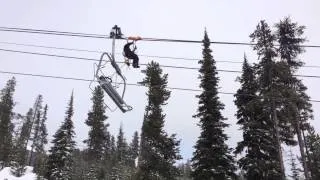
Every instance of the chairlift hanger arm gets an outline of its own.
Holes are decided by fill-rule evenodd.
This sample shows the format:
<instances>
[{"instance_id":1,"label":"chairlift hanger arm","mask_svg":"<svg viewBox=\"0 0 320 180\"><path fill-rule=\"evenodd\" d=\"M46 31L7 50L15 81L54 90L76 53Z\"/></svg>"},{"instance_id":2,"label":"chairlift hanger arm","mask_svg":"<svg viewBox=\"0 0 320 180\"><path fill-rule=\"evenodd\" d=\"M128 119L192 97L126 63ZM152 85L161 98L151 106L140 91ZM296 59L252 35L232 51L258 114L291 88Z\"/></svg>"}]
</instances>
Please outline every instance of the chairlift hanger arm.
<instances>
[{"instance_id":1,"label":"chairlift hanger arm","mask_svg":"<svg viewBox=\"0 0 320 180\"><path fill-rule=\"evenodd\" d=\"M98 63L96 72L95 73L95 77L98 78L99 78L98 74L102 67L100 66L102 66L102 62L105 55L108 55L109 56L107 52L103 52L100 57L99 63Z\"/></svg>"},{"instance_id":2,"label":"chairlift hanger arm","mask_svg":"<svg viewBox=\"0 0 320 180\"><path fill-rule=\"evenodd\" d=\"M96 65L97 69L95 73L95 77L97 81L98 81L100 85L112 100L123 113L132 110L132 107L126 104L124 100L123 100L126 89L126 79L123 75L120 68L117 63L116 64L114 53L115 55L115 40L118 39L124 39L120 28L116 24L112 29L110 33L110 38L112 38L113 39L112 44L112 53L103 52L100 57L99 63ZM120 96L116 90L116 87L112 86L112 81L111 77L105 76L103 72L102 71L103 66L102 65L102 61L104 61L104 56L107 56L109 60L110 64L111 64L115 71L121 78L123 82L123 89L122 96Z\"/></svg>"}]
</instances>

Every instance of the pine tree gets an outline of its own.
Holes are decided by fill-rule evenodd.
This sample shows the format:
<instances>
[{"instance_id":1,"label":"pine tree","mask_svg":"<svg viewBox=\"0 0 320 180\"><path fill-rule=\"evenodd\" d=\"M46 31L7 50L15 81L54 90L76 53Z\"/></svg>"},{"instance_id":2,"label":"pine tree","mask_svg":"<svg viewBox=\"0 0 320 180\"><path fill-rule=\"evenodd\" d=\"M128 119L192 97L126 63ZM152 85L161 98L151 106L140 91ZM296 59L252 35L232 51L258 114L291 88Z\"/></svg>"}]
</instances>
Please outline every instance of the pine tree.
<instances>
[{"instance_id":1,"label":"pine tree","mask_svg":"<svg viewBox=\"0 0 320 180\"><path fill-rule=\"evenodd\" d=\"M112 134L111 136L110 150L111 160L111 164L114 165L116 163L117 159L117 148L115 138Z\"/></svg>"},{"instance_id":2,"label":"pine tree","mask_svg":"<svg viewBox=\"0 0 320 180\"><path fill-rule=\"evenodd\" d=\"M46 178L55 180L59 179L60 180L71 180L72 164L73 164L72 153L75 147L75 142L73 139L75 134L74 131L74 127L72 119L73 113L74 112L73 105L73 93L72 93L67 109L65 119L61 126L56 132L53 137L54 137L53 142L52 140L53 145L50 150L49 149L50 154L48 158L48 170Z\"/></svg>"},{"instance_id":3,"label":"pine tree","mask_svg":"<svg viewBox=\"0 0 320 180\"><path fill-rule=\"evenodd\" d=\"M289 158L291 169L290 167L291 173L292 174L288 177L290 177L294 180L298 180L300 179L299 177L299 173L300 169L297 167L296 160L294 156L294 155L290 149L289 156L290 160Z\"/></svg>"},{"instance_id":4,"label":"pine tree","mask_svg":"<svg viewBox=\"0 0 320 180\"><path fill-rule=\"evenodd\" d=\"M106 130L105 129L106 142L105 140L104 151L104 163L103 161L104 167L104 174L107 179L112 179L113 176L115 172L114 171L114 167L116 167L118 161L117 160L117 150L115 137L112 135Z\"/></svg>"},{"instance_id":5,"label":"pine tree","mask_svg":"<svg viewBox=\"0 0 320 180\"><path fill-rule=\"evenodd\" d=\"M36 180L48 180L42 176L38 175L36 176Z\"/></svg>"},{"instance_id":6,"label":"pine tree","mask_svg":"<svg viewBox=\"0 0 320 180\"><path fill-rule=\"evenodd\" d=\"M87 161L85 158L86 158L87 154L85 151L86 150L82 151L79 149L75 149L73 152L73 163L74 161L72 168L72 178L70 179L79 180L87 180L87 173L89 172L88 168L89 169Z\"/></svg>"},{"instance_id":7,"label":"pine tree","mask_svg":"<svg viewBox=\"0 0 320 180\"><path fill-rule=\"evenodd\" d=\"M33 110L31 107L24 118L24 122L22 126L21 131L19 135L19 138L17 142L17 145L22 146L22 147L26 152L27 150L27 143L30 138L30 130L32 127L33 111Z\"/></svg>"},{"instance_id":8,"label":"pine tree","mask_svg":"<svg viewBox=\"0 0 320 180\"><path fill-rule=\"evenodd\" d=\"M88 174L96 173L95 177L99 179L105 176L103 170L103 161L105 157L106 152L105 151L106 140L106 136L108 124L104 124L107 117L105 114L104 95L102 88L99 86L97 86L94 91L91 99L93 104L91 109L88 114L88 117L85 123L88 125L90 129L88 135L88 139L84 141L87 145L88 149L87 148L88 158L88 163L90 167Z\"/></svg>"},{"instance_id":9,"label":"pine tree","mask_svg":"<svg viewBox=\"0 0 320 180\"><path fill-rule=\"evenodd\" d=\"M14 147L15 145L18 140L24 120L24 116L19 113L13 112L12 115L12 123L14 128L13 129L12 138L13 136L12 141Z\"/></svg>"},{"instance_id":10,"label":"pine tree","mask_svg":"<svg viewBox=\"0 0 320 180\"><path fill-rule=\"evenodd\" d=\"M177 179L180 180L191 180L191 173L192 171L191 164L190 160L186 160L188 161L185 163L180 164L178 167L181 173L181 177Z\"/></svg>"},{"instance_id":11,"label":"pine tree","mask_svg":"<svg viewBox=\"0 0 320 180\"><path fill-rule=\"evenodd\" d=\"M14 151L13 161L11 165L11 171L15 176L19 177L23 175L26 169L25 166L26 166L27 154L27 147L26 143L30 136L29 132L29 128L30 130L32 125L31 123L33 115L33 111L31 107L24 118L23 116L23 119L24 121L14 147Z\"/></svg>"},{"instance_id":12,"label":"pine tree","mask_svg":"<svg viewBox=\"0 0 320 180\"><path fill-rule=\"evenodd\" d=\"M286 88L283 84L278 82L279 79L278 74L281 73L281 69L275 61L277 54L276 50L274 46L275 36L271 32L270 28L266 22L262 20L258 25L256 29L250 36L255 44L253 49L257 51L260 61L255 67L255 71L257 75L257 80L258 84L259 92L258 92L261 103L261 107L264 113L260 115L263 116L262 122L274 132L270 134L271 140L268 144L275 144L272 146L269 147L269 153L277 155L277 157L270 162L269 171L271 174L266 176L276 179L280 179L284 180L285 176L282 152L281 147L281 142L285 142L291 145L295 143L294 139L294 135L292 131L291 125L286 123L285 119L279 118L283 113L277 109L283 110L282 106L283 104L283 95L281 91ZM277 148L273 150L274 145Z\"/></svg>"},{"instance_id":13,"label":"pine tree","mask_svg":"<svg viewBox=\"0 0 320 180\"><path fill-rule=\"evenodd\" d=\"M167 74L162 74L162 70L159 66L159 64L152 61L151 63L147 65L146 76L142 83L148 87L148 103L145 110L145 113L142 127L139 158L138 165L137 179L143 180L156 179L164 179L171 180L176 178L179 174L177 167L174 166L175 162L181 158L179 154L179 147L180 141L176 140L175 134L170 136L163 130L165 114L163 113L162 106L165 105L170 96L170 91L167 90Z\"/></svg>"},{"instance_id":14,"label":"pine tree","mask_svg":"<svg viewBox=\"0 0 320 180\"><path fill-rule=\"evenodd\" d=\"M115 154L116 150L116 145L115 138L112 134L111 137L111 139L110 150L112 154Z\"/></svg>"},{"instance_id":15,"label":"pine tree","mask_svg":"<svg viewBox=\"0 0 320 180\"><path fill-rule=\"evenodd\" d=\"M12 137L13 129L12 118L13 112L12 112L14 105L13 95L15 90L16 82L15 78L13 77L12 79L8 80L6 86L1 90L0 95L0 148L0 162L5 166L9 165L10 159L10 153L12 149L13 144L12 141Z\"/></svg>"},{"instance_id":16,"label":"pine tree","mask_svg":"<svg viewBox=\"0 0 320 180\"><path fill-rule=\"evenodd\" d=\"M24 175L26 170L26 166L15 161L12 161L10 165L11 165L10 168L11 166L10 170L11 174L12 174L16 177L20 177Z\"/></svg>"},{"instance_id":17,"label":"pine tree","mask_svg":"<svg viewBox=\"0 0 320 180\"><path fill-rule=\"evenodd\" d=\"M306 138L306 149L309 155L308 161L309 169L311 174L311 178L312 180L316 180L320 179L320 137L318 133L317 135L313 128L309 128L309 133Z\"/></svg>"},{"instance_id":18,"label":"pine tree","mask_svg":"<svg viewBox=\"0 0 320 180\"><path fill-rule=\"evenodd\" d=\"M104 147L104 160L109 161L111 160L111 135L105 128L104 134L105 132L105 138L106 136Z\"/></svg>"},{"instance_id":19,"label":"pine tree","mask_svg":"<svg viewBox=\"0 0 320 180\"><path fill-rule=\"evenodd\" d=\"M105 114L104 96L102 88L98 85L93 92L93 96L91 99L93 103L91 111L88 114L88 118L86 121L86 123L90 128L88 136L89 136L88 140L85 140L86 143L88 147L88 151L89 155L93 161L101 161L104 153L104 147L106 139L105 133L107 126L104 124L107 117Z\"/></svg>"},{"instance_id":20,"label":"pine tree","mask_svg":"<svg viewBox=\"0 0 320 180\"><path fill-rule=\"evenodd\" d=\"M230 155L231 149L227 146L226 142L228 138L223 129L229 125L224 122L226 119L221 115L221 110L223 110L224 106L219 100L218 93L218 80L215 62L211 54L210 43L206 30L203 42L204 47L202 53L204 58L198 62L201 66L199 79L201 80L200 87L204 91L196 97L199 98L199 105L197 114L193 117L200 119L199 125L201 129L201 134L195 146L195 152L193 153L192 164L194 170L192 175L195 180L212 179L222 180L229 179L235 175L234 173L235 169L233 157Z\"/></svg>"},{"instance_id":21,"label":"pine tree","mask_svg":"<svg viewBox=\"0 0 320 180\"><path fill-rule=\"evenodd\" d=\"M128 145L124 136L124 134L123 129L122 124L119 129L119 133L117 137L117 151L116 149L117 157L117 161L120 162L127 162L128 154Z\"/></svg>"},{"instance_id":22,"label":"pine tree","mask_svg":"<svg viewBox=\"0 0 320 180\"><path fill-rule=\"evenodd\" d=\"M45 165L47 157L45 149L45 145L48 143L47 138L48 133L47 132L46 124L48 107L49 106L45 105L44 111L39 123L39 129L37 135L37 136L34 140L35 150L36 154L35 163L33 171L38 175L43 176L45 176Z\"/></svg>"},{"instance_id":23,"label":"pine tree","mask_svg":"<svg viewBox=\"0 0 320 180\"><path fill-rule=\"evenodd\" d=\"M101 163L101 162L97 163L90 163L90 166L85 176L85 179L92 180L104 180L106 175L106 174Z\"/></svg>"},{"instance_id":24,"label":"pine tree","mask_svg":"<svg viewBox=\"0 0 320 180\"><path fill-rule=\"evenodd\" d=\"M31 123L31 127L29 130L29 138L27 142L27 147L29 143L31 147L28 163L29 166L33 166L34 164L34 152L39 132L40 127L40 123L42 114L42 105L43 99L42 95L38 95L34 104L33 109L33 117Z\"/></svg>"},{"instance_id":25,"label":"pine tree","mask_svg":"<svg viewBox=\"0 0 320 180\"><path fill-rule=\"evenodd\" d=\"M26 165L27 151L25 146L26 136L23 136L23 131L25 131L28 120L30 116L29 117L30 112L32 117L32 109L30 109L30 110L27 114L27 116L22 118L24 120L20 132L17 132L16 138L13 145L12 153L10 157L11 160L10 165L10 173L16 177L20 177L24 175L26 170Z\"/></svg>"},{"instance_id":26,"label":"pine tree","mask_svg":"<svg viewBox=\"0 0 320 180\"><path fill-rule=\"evenodd\" d=\"M92 166L91 166L88 173L87 172L86 179L89 180L98 180L97 174L96 169L97 171L96 167Z\"/></svg>"},{"instance_id":27,"label":"pine tree","mask_svg":"<svg viewBox=\"0 0 320 180\"><path fill-rule=\"evenodd\" d=\"M311 106L309 97L305 93L306 88L303 84L302 81L297 79L298 78L294 76L295 72L304 64L296 57L303 52L304 52L304 48L300 45L305 42L305 38L302 37L304 32L305 27L292 22L290 18L286 17L276 25L277 30L276 33L277 40L279 44L278 52L282 61L281 62L284 68L282 70L282 76L283 83L288 87L283 90L286 90L286 106L284 106L288 108L289 115L285 115L285 117L293 116L287 120L292 124L292 128L295 130L295 134L297 134L299 147L300 147L301 158L303 166L306 179L309 180L308 170L306 160L306 156L304 150L304 146L305 146L302 135L302 132L312 114ZM302 115L305 118L301 118Z\"/></svg>"},{"instance_id":28,"label":"pine tree","mask_svg":"<svg viewBox=\"0 0 320 180\"><path fill-rule=\"evenodd\" d=\"M274 146L275 141L271 135L273 132L273 126L270 127L270 123L266 123L268 119L266 118L267 114L263 111L261 99L257 94L258 90L258 86L254 70L248 63L245 56L242 70L242 76L238 79L241 85L235 96L236 98L235 103L238 109L237 113L236 113L238 120L237 124L239 124L243 133L243 140L237 144L235 153L239 154L245 151L245 155L239 159L238 163L240 168L242 169L247 180L266 179L273 179L268 174L272 174L273 168L269 168L279 163L273 159L277 159L277 150Z\"/></svg>"},{"instance_id":29,"label":"pine tree","mask_svg":"<svg viewBox=\"0 0 320 180\"><path fill-rule=\"evenodd\" d=\"M30 155L29 160L30 165L34 165L34 162L35 158L34 160L35 149L38 144L38 138L40 129L41 113L42 113L40 108L39 111L36 112L36 116L33 126L34 124L33 129L33 133L31 147Z\"/></svg>"},{"instance_id":30,"label":"pine tree","mask_svg":"<svg viewBox=\"0 0 320 180\"><path fill-rule=\"evenodd\" d=\"M113 177L117 177L120 179L131 179L131 177L134 173L135 172L133 167L132 166L132 162L130 158L129 146L124 135L122 124L121 124L117 138L116 147L116 163L112 170Z\"/></svg>"},{"instance_id":31,"label":"pine tree","mask_svg":"<svg viewBox=\"0 0 320 180\"><path fill-rule=\"evenodd\" d=\"M133 168L133 167L137 166L135 164L136 158L138 158L139 152L139 136L137 131L135 131L131 142L130 144L129 151L129 166Z\"/></svg>"},{"instance_id":32,"label":"pine tree","mask_svg":"<svg viewBox=\"0 0 320 180\"><path fill-rule=\"evenodd\" d=\"M48 105L45 105L43 116L41 120L40 127L39 137L39 142L36 147L37 152L44 152L44 144L45 146L48 142L47 137L48 134L46 126L47 117Z\"/></svg>"},{"instance_id":33,"label":"pine tree","mask_svg":"<svg viewBox=\"0 0 320 180\"><path fill-rule=\"evenodd\" d=\"M111 171L110 171L114 165L115 163L114 153L112 149L116 150L114 149L116 148L111 147L115 144L112 145L112 139L111 141L112 135L107 130L106 128L105 131L105 136L106 138L104 146L104 163L103 161L105 171L105 175L106 177L110 177Z\"/></svg>"},{"instance_id":34,"label":"pine tree","mask_svg":"<svg viewBox=\"0 0 320 180\"><path fill-rule=\"evenodd\" d=\"M277 50L279 54L281 59L286 61L287 62L289 67L293 70L300 68L303 64L297 57L300 54L304 52L304 48L300 45L306 41L307 40L303 37L305 26L299 26L298 23L291 22L291 18L290 17L286 17L278 23L276 25L276 33L275 33L279 46Z\"/></svg>"}]
</instances>

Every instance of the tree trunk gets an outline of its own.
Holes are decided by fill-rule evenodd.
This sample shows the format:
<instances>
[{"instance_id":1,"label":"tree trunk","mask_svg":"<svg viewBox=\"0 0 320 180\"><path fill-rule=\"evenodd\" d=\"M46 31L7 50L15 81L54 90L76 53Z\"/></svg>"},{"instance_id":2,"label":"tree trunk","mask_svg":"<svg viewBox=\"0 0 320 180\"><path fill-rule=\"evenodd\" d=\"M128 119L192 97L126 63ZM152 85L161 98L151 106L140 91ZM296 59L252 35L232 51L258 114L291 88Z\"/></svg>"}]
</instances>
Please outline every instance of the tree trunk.
<instances>
[{"instance_id":1,"label":"tree trunk","mask_svg":"<svg viewBox=\"0 0 320 180\"><path fill-rule=\"evenodd\" d=\"M305 180L310 180L309 170L308 169L308 165L306 161L306 155L304 149L305 147L305 143L302 137L301 124L300 125L301 120L300 113L299 115L299 110L296 104L295 105L294 103L293 108L295 111L295 116L294 127L297 134L298 142L301 156L302 162L302 164L304 171Z\"/></svg>"},{"instance_id":2,"label":"tree trunk","mask_svg":"<svg viewBox=\"0 0 320 180\"><path fill-rule=\"evenodd\" d=\"M38 96L36 100L36 104L35 102L33 109L33 114L34 112L30 128L28 134L29 137L27 139L25 149L26 147L26 151L27 150L30 137L31 137L31 134L34 122L36 118L36 113L37 115L38 108L37 108L40 102L40 96ZM29 160L28 160L27 164L30 166L32 166L32 162L33 152L34 149L33 144L31 147Z\"/></svg>"},{"instance_id":3,"label":"tree trunk","mask_svg":"<svg viewBox=\"0 0 320 180\"><path fill-rule=\"evenodd\" d=\"M272 101L273 105L272 107L273 109L273 116L275 124L275 128L276 136L278 151L278 156L280 163L280 168L282 180L283 180L287 179L285 177L285 170L284 165L282 152L281 145L279 129L279 124L277 116L277 114L274 104L274 100Z\"/></svg>"},{"instance_id":4,"label":"tree trunk","mask_svg":"<svg viewBox=\"0 0 320 180\"><path fill-rule=\"evenodd\" d=\"M306 137L304 131L300 131L302 132L303 140L304 144L303 144L306 151L306 161L308 162L306 162L308 169L308 176L310 172L310 179L313 179L312 174L312 173L309 169L311 166L310 161L311 163L311 160L308 148L306 142Z\"/></svg>"},{"instance_id":5,"label":"tree trunk","mask_svg":"<svg viewBox=\"0 0 320 180\"><path fill-rule=\"evenodd\" d=\"M306 161L306 156L304 150L304 142L302 138L301 132L299 119L295 120L299 122L296 122L295 128L297 133L298 141L299 146L300 150L301 157L304 170L305 180L310 180L308 168Z\"/></svg>"}]
</instances>

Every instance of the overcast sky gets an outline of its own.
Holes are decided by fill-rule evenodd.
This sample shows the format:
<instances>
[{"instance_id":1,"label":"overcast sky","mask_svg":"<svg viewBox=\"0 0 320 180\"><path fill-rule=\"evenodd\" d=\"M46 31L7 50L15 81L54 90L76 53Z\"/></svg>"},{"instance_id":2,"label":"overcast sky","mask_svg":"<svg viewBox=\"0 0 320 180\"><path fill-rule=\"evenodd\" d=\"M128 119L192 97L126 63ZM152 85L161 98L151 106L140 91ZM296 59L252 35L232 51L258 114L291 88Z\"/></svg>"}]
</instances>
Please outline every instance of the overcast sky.
<instances>
[{"instance_id":1,"label":"overcast sky","mask_svg":"<svg viewBox=\"0 0 320 180\"><path fill-rule=\"evenodd\" d=\"M2 0L0 8L0 26L102 34L107 35L115 24L119 25L126 36L137 35L143 37L202 40L205 28L207 29L210 39L216 41L250 42L249 34L253 32L260 19L265 19L272 26L285 16L291 16L293 20L307 27L305 34L308 40L307 44L320 45L319 1L283 0L270 0L260 1L254 0L228 1L206 0L163 0L159 1L141 0L103 0L86 1L82 0L28 1L12 0L8 1ZM66 107L72 91L74 89L75 111L74 117L76 137L79 147L83 147L82 141L86 138L88 129L84 123L91 105L91 91L87 82L22 76L16 76L17 80L16 92L14 97L16 102L15 111L24 114L32 106L37 95L42 94L49 107L48 118L48 126L50 139L61 123L64 118ZM12 53L0 51L0 71L6 71L53 75L89 79L93 79L93 63L78 60ZM198 120L191 117L196 113L197 100L194 96L200 93L172 90L171 97L165 109L166 117L165 129L170 133L176 133L181 140L181 153L185 159L191 158L194 145L200 132L196 124ZM92 50L111 51L111 40L99 39L59 36L6 32L0 32L0 41ZM125 98L126 102L134 107L133 111L124 114L118 110L114 112L107 111L109 129L113 134L117 134L119 126L123 124L126 136L130 141L134 131L141 129L146 99L146 88L142 87L128 86ZM148 42L142 41L137 44L139 54L176 57L201 58L202 44L182 43ZM245 52L250 62L257 62L257 57L250 46L215 45L211 46L214 58L218 61L242 61ZM197 79L199 73L195 70L187 70L164 68L164 72L169 74L169 87L176 87L197 89L199 83ZM221 100L225 105L224 116L228 118L227 123L232 125L225 130L229 137L228 143L232 148L242 138L234 116L236 112L233 95L220 95ZM0 43L1 48L93 58L100 58L100 53L82 53L69 51L15 46ZM220 91L229 92L235 92L240 85L234 80L241 74L223 72L219 72L220 82ZM140 57L140 63L146 63L152 60L156 61L163 65L172 65L194 67L199 67L196 61L186 61L180 60ZM319 65L320 52L318 48L308 48L300 58L308 65ZM308 93L312 99L320 100L318 91L320 79L310 78L304 78L303 81L308 88ZM137 69L131 69L123 68L124 73L129 83L135 83L142 80L143 74ZM217 62L218 69L241 70L241 64L234 64ZM313 123L318 131L320 131L319 113L320 103L313 103L315 119ZM319 69L313 68L301 68L298 74L319 75ZM12 75L0 74L0 89ZM121 53L125 41L118 41L116 51ZM113 103L106 97L106 103L114 107ZM123 61L123 57L116 55L117 61ZM104 69L108 75L113 69Z\"/></svg>"}]
</instances>

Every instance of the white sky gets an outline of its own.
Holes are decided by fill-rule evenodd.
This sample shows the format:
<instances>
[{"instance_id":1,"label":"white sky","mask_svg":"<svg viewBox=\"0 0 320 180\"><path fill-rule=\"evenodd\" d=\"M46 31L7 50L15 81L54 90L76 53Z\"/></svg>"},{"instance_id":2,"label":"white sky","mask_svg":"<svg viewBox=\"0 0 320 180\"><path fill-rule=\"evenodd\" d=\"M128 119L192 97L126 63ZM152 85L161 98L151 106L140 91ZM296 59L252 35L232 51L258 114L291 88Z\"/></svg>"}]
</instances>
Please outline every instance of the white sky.
<instances>
[{"instance_id":1,"label":"white sky","mask_svg":"<svg viewBox=\"0 0 320 180\"><path fill-rule=\"evenodd\" d=\"M320 45L319 9L320 1L278 0L259 1L253 0L229 1L197 0L169 0L155 1L145 0L133 1L127 0L91 1L75 0L63 1L59 0L51 1L20 1L16 0L6 1L2 0L0 8L0 26L41 29L87 33L108 34L110 30L115 24L119 25L126 36L137 35L145 37L202 40L205 27L212 41L250 42L249 34L253 32L260 19L265 19L271 26L284 17L290 15L292 19L307 27L305 34L308 39L308 44ZM23 114L32 106L37 95L42 93L45 103L49 104L48 121L48 126L50 138L57 129L64 117L67 104L73 89L75 97L75 110L74 121L78 144L82 146L81 141L87 137L87 128L84 122L91 105L89 83L78 81L64 80L22 76L16 76L18 82L15 95L16 111ZM8 71L63 76L89 79L93 78L93 63L89 62L49 57L4 52L0 52L0 70ZM170 133L176 133L181 140L181 153L185 159L192 157L193 147L200 131L197 125L197 120L191 117L196 113L197 104L196 93L173 90L169 101L165 109L167 115L165 129ZM58 36L5 32L0 32L1 41L93 50L111 51L111 40ZM121 122L127 137L130 141L134 131L141 129L144 110L146 103L146 88L141 87L129 86L127 90L126 102L134 107L133 111L123 114L118 110L114 112L107 112L110 131L116 135ZM150 55L201 58L201 44L151 42L138 42L138 53ZM256 62L257 57L250 46L211 45L216 60L242 61L245 51L250 62ZM169 74L169 87L198 88L197 71L164 68L164 72ZM223 114L231 125L226 131L230 138L228 144L233 148L241 138L241 133L235 124L236 120L234 116L236 109L233 103L233 95L220 95L222 102L226 105ZM0 44L0 48L4 48L92 58L100 58L100 53L84 53L7 45ZM219 72L220 82L220 91L235 92L239 86L235 81L237 74ZM301 58L308 65L320 65L317 60L320 56L319 49L313 48L308 48ZM308 93L312 99L320 100L317 90L320 79L305 78L304 83L309 88ZM199 67L198 62L153 58L162 65L173 65L195 67ZM129 83L135 83L142 80L143 76L138 69L123 69ZM218 69L241 70L241 64L217 63ZM314 103L315 117L314 126L320 131L319 114L320 103ZM298 74L319 75L319 70L315 68L302 68ZM2 88L11 75L0 74L0 87ZM121 53L124 41L118 41L116 51ZM140 63L146 63L153 59L140 56ZM110 100L106 98L107 104L114 105ZM117 60L122 61L122 57L118 55Z\"/></svg>"}]
</instances>

